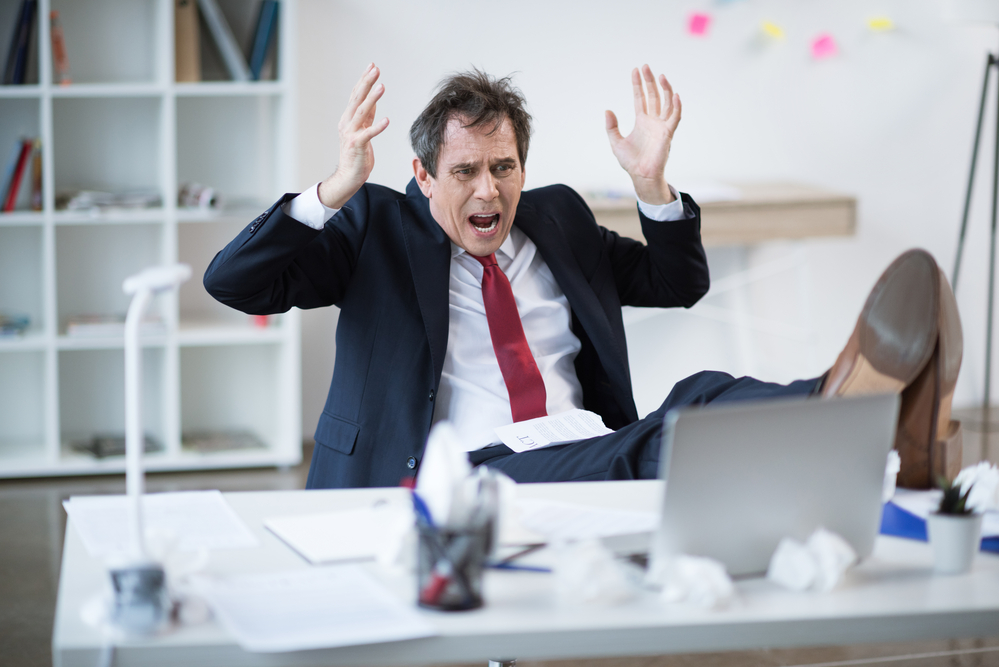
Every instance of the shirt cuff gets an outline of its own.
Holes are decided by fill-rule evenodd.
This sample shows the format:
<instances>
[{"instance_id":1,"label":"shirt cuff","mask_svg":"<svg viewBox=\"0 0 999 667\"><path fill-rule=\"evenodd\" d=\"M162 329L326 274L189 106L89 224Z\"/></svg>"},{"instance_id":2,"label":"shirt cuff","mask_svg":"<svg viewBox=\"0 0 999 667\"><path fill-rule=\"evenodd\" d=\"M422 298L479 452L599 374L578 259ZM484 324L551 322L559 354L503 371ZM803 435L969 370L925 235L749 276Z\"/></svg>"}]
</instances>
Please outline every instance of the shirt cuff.
<instances>
[{"instance_id":1,"label":"shirt cuff","mask_svg":"<svg viewBox=\"0 0 999 667\"><path fill-rule=\"evenodd\" d=\"M281 205L282 211L288 216L303 224L320 231L327 221L331 218L340 210L327 207L320 201L318 194L319 182L315 186L308 188L293 199Z\"/></svg>"},{"instance_id":2,"label":"shirt cuff","mask_svg":"<svg viewBox=\"0 0 999 667\"><path fill-rule=\"evenodd\" d=\"M648 218L655 221L669 221L682 220L687 217L682 200L677 190L671 185L668 186L675 199L671 203L660 205L650 205L638 199L638 204L639 210Z\"/></svg>"}]
</instances>

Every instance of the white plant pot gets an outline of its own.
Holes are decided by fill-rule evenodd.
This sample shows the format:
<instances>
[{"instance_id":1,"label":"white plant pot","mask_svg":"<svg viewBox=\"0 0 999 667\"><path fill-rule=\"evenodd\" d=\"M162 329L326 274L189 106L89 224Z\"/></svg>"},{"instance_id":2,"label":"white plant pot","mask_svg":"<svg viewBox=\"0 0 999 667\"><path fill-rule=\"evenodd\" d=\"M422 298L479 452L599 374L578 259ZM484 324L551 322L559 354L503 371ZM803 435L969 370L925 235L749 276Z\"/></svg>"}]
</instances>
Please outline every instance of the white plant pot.
<instances>
[{"instance_id":1,"label":"white plant pot","mask_svg":"<svg viewBox=\"0 0 999 667\"><path fill-rule=\"evenodd\" d=\"M980 546L982 519L982 514L956 515L933 513L928 516L927 525L928 535L934 554L934 571L943 574L961 574L969 571L974 557Z\"/></svg>"}]
</instances>

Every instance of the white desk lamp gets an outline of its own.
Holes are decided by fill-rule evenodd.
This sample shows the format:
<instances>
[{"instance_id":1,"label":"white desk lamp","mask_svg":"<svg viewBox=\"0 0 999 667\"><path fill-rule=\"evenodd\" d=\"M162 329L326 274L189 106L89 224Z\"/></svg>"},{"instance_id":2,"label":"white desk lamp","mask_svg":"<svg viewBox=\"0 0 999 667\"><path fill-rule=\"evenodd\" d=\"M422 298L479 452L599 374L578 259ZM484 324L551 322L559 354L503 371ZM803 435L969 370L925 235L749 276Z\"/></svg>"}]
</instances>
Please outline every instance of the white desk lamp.
<instances>
[{"instance_id":1,"label":"white desk lamp","mask_svg":"<svg viewBox=\"0 0 999 667\"><path fill-rule=\"evenodd\" d=\"M191 269L188 265L178 264L173 266L152 267L126 279L123 284L124 293L133 295L126 317L124 337L125 365L125 424L126 482L131 530L131 543L128 556L121 566L113 567L110 572L114 591L114 600L111 618L116 626L130 634L149 634L161 627L168 618L169 603L163 566L151 558L146 549L141 507L141 498L144 492L144 476L142 465L144 442L141 419L141 364L139 340L139 326L145 310L155 293L173 289L191 276Z\"/></svg>"}]
</instances>

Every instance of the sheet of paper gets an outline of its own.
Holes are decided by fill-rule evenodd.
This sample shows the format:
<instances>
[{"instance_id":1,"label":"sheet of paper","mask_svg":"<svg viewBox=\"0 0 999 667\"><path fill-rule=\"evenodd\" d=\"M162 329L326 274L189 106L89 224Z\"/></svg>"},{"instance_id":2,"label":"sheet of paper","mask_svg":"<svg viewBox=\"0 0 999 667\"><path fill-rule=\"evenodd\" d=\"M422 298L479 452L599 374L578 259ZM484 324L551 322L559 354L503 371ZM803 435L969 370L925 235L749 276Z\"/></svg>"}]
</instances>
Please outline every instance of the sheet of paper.
<instances>
[{"instance_id":1,"label":"sheet of paper","mask_svg":"<svg viewBox=\"0 0 999 667\"><path fill-rule=\"evenodd\" d=\"M517 519L520 525L531 531L542 535L550 541L559 539L574 540L595 538L651 532L657 528L660 520L660 513L649 511L634 511L597 508L578 504L536 499L520 499L516 505Z\"/></svg>"},{"instance_id":2,"label":"sheet of paper","mask_svg":"<svg viewBox=\"0 0 999 667\"><path fill-rule=\"evenodd\" d=\"M282 572L232 576L220 579L198 578L196 585L218 618L245 650L260 652L290 651L396 641L437 635L433 626L410 605L399 600L359 565L339 565Z\"/></svg>"},{"instance_id":3,"label":"sheet of paper","mask_svg":"<svg viewBox=\"0 0 999 667\"><path fill-rule=\"evenodd\" d=\"M925 520L929 514L938 508L942 495L940 490L933 490L919 491L899 488L890 501L901 508ZM999 536L999 512L990 511L983 514L982 537L994 537Z\"/></svg>"},{"instance_id":4,"label":"sheet of paper","mask_svg":"<svg viewBox=\"0 0 999 667\"><path fill-rule=\"evenodd\" d=\"M292 548L313 564L352 560L374 559L380 554L395 553L407 529L413 525L412 509L410 505L386 504L374 507L313 514L268 518L264 520L264 525Z\"/></svg>"},{"instance_id":5,"label":"sheet of paper","mask_svg":"<svg viewBox=\"0 0 999 667\"><path fill-rule=\"evenodd\" d=\"M494 431L501 441L517 453L609 434L614 431L605 427L600 416L589 411L576 409L555 415L532 419L497 428Z\"/></svg>"},{"instance_id":6,"label":"sheet of paper","mask_svg":"<svg viewBox=\"0 0 999 667\"><path fill-rule=\"evenodd\" d=\"M195 551L203 548L210 549L244 548L258 546L258 540L227 503L218 490L147 494L142 497L143 516L147 534L151 532L177 539L176 548L181 551ZM130 526L128 515L127 497L123 495L109 496L74 496L62 504L91 556L102 557L124 552L130 543Z\"/></svg>"}]
</instances>

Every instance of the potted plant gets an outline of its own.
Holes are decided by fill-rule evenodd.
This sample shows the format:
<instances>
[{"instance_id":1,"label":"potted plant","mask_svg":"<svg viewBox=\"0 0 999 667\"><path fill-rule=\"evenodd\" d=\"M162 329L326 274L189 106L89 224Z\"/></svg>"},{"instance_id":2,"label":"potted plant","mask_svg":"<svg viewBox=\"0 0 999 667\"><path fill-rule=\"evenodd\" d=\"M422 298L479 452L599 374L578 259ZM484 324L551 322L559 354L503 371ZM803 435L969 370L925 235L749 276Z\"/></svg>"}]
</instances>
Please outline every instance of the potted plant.
<instances>
[{"instance_id":1,"label":"potted plant","mask_svg":"<svg viewBox=\"0 0 999 667\"><path fill-rule=\"evenodd\" d=\"M969 571L974 557L979 548L982 522L982 513L974 511L973 506L968 504L968 498L975 483L964 485L957 479L949 481L941 477L938 482L943 494L938 510L928 516L927 525L928 535L934 554L934 571L943 574L960 574Z\"/></svg>"}]
</instances>

